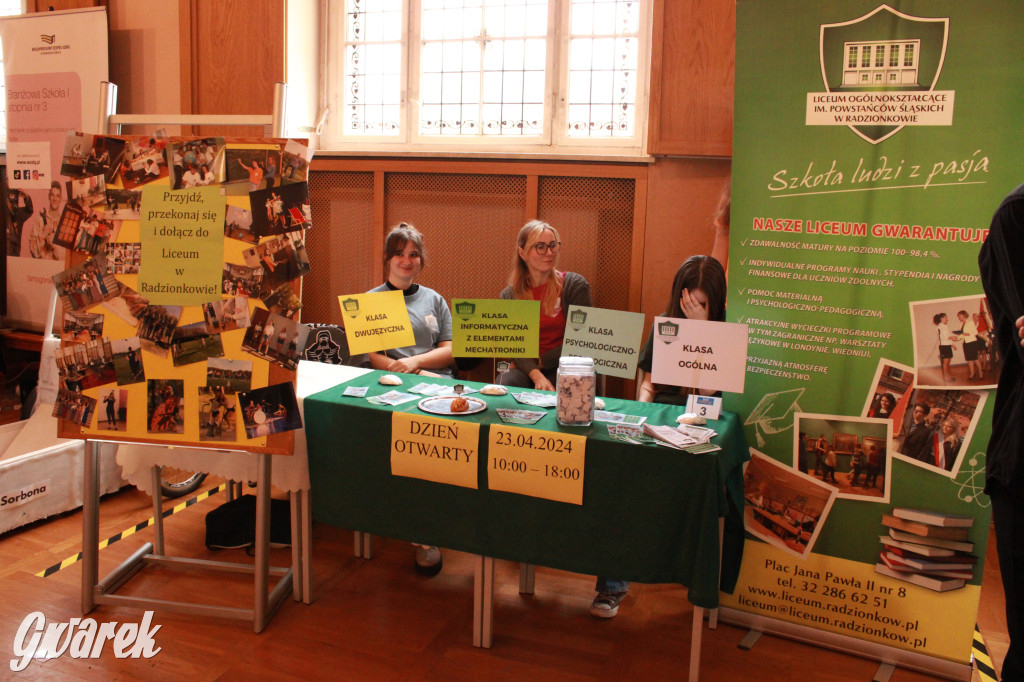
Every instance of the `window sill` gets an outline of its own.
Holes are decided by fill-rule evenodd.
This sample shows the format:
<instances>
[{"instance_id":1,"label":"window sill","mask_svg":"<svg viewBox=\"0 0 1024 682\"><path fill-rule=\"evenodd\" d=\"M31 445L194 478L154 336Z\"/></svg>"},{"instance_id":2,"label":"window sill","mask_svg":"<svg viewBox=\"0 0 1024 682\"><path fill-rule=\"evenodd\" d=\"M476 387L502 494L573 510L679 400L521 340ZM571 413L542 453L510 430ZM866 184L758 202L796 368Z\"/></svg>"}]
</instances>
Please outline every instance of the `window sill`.
<instances>
[{"instance_id":1,"label":"window sill","mask_svg":"<svg viewBox=\"0 0 1024 682\"><path fill-rule=\"evenodd\" d=\"M649 165L656 161L655 157L647 155L625 154L606 154L558 152L517 152L454 150L407 150L382 151L379 147L372 150L316 150L315 159L390 158L420 158L466 160L489 160L547 162L563 162L640 164Z\"/></svg>"}]
</instances>

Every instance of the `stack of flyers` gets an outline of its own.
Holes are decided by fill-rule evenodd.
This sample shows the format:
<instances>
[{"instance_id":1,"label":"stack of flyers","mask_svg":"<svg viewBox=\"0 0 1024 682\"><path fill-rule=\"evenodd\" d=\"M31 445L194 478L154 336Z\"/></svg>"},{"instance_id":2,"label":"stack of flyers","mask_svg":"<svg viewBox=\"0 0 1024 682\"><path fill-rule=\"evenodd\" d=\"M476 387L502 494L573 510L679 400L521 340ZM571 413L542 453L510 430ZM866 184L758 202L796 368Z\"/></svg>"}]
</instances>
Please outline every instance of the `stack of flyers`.
<instances>
[{"instance_id":1,"label":"stack of flyers","mask_svg":"<svg viewBox=\"0 0 1024 682\"><path fill-rule=\"evenodd\" d=\"M655 439L644 433L643 429L640 425L608 423L607 425L609 436L614 439L633 444L652 444L656 443Z\"/></svg>"},{"instance_id":2,"label":"stack of flyers","mask_svg":"<svg viewBox=\"0 0 1024 682\"><path fill-rule=\"evenodd\" d=\"M532 424L536 423L549 413L544 412L516 409L497 408L496 411L503 422L513 424Z\"/></svg>"},{"instance_id":3,"label":"stack of flyers","mask_svg":"<svg viewBox=\"0 0 1024 682\"><path fill-rule=\"evenodd\" d=\"M364 397L368 391L368 386L350 386L345 389L343 396L358 397Z\"/></svg>"},{"instance_id":4,"label":"stack of flyers","mask_svg":"<svg viewBox=\"0 0 1024 682\"><path fill-rule=\"evenodd\" d=\"M712 443L701 443L684 448L684 451L693 454L699 454L718 451L721 450L721 447Z\"/></svg>"},{"instance_id":5,"label":"stack of flyers","mask_svg":"<svg viewBox=\"0 0 1024 682\"><path fill-rule=\"evenodd\" d=\"M378 396L372 396L365 398L369 402L378 405L388 405L395 406L407 402L418 399L416 395L405 393L396 390L392 390Z\"/></svg>"},{"instance_id":6,"label":"stack of flyers","mask_svg":"<svg viewBox=\"0 0 1024 682\"><path fill-rule=\"evenodd\" d=\"M443 396L456 395L454 388L455 387L441 384L433 384L422 382L410 388L408 392L429 396ZM477 392L477 390L465 386L462 392L463 395Z\"/></svg>"},{"instance_id":7,"label":"stack of flyers","mask_svg":"<svg viewBox=\"0 0 1024 682\"><path fill-rule=\"evenodd\" d=\"M554 394L534 393L511 393L513 398L520 403L537 407L554 407L556 404L556 397Z\"/></svg>"},{"instance_id":8,"label":"stack of flyers","mask_svg":"<svg viewBox=\"0 0 1024 682\"><path fill-rule=\"evenodd\" d=\"M594 410L594 421L611 423L637 425L638 426L642 424L646 421L647 417L638 415L630 415L599 410Z\"/></svg>"},{"instance_id":9,"label":"stack of flyers","mask_svg":"<svg viewBox=\"0 0 1024 682\"><path fill-rule=\"evenodd\" d=\"M708 443L718 433L712 429L702 426L681 424L676 427L678 431L694 439L698 444Z\"/></svg>"},{"instance_id":10,"label":"stack of flyers","mask_svg":"<svg viewBox=\"0 0 1024 682\"><path fill-rule=\"evenodd\" d=\"M695 439L670 426L659 426L646 423L642 425L644 433L656 439L658 443L664 445L679 449L698 443Z\"/></svg>"}]
</instances>

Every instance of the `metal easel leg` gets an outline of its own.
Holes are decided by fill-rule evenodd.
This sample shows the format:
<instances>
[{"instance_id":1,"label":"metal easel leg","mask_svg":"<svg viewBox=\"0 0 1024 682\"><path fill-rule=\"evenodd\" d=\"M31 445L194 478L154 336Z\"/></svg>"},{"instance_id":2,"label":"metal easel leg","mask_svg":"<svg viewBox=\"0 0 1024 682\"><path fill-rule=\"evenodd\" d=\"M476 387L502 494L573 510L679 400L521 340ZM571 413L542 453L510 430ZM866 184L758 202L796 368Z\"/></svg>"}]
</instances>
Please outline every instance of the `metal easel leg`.
<instances>
[{"instance_id":1,"label":"metal easel leg","mask_svg":"<svg viewBox=\"0 0 1024 682\"><path fill-rule=\"evenodd\" d=\"M98 487L99 470L98 465L98 442L86 440L83 442L84 450L82 537L82 588L81 601L83 614L89 614L96 606L93 595L98 579L99 510Z\"/></svg>"},{"instance_id":2,"label":"metal easel leg","mask_svg":"<svg viewBox=\"0 0 1024 682\"><path fill-rule=\"evenodd\" d=\"M312 557L312 523L311 500L311 490L300 491L301 524L300 533L302 540L302 568L303 602L307 604L311 603L312 573L311 565Z\"/></svg>"},{"instance_id":3,"label":"metal easel leg","mask_svg":"<svg viewBox=\"0 0 1024 682\"><path fill-rule=\"evenodd\" d=\"M304 553L303 549L302 520L300 516L302 491L289 491L290 514L291 550L293 577L293 599L299 602L302 598L305 573L303 569Z\"/></svg>"},{"instance_id":4,"label":"metal easel leg","mask_svg":"<svg viewBox=\"0 0 1024 682\"><path fill-rule=\"evenodd\" d=\"M258 453L258 459L255 548L254 607L253 627L256 633L262 632L267 622L268 616L267 606L268 602L269 568L269 556L271 455L267 453Z\"/></svg>"},{"instance_id":5,"label":"metal easel leg","mask_svg":"<svg viewBox=\"0 0 1024 682\"><path fill-rule=\"evenodd\" d=\"M162 506L161 469L160 465L154 465L151 471L152 500L154 523L154 531L153 554L161 556L165 554L164 539L164 532Z\"/></svg>"}]
</instances>

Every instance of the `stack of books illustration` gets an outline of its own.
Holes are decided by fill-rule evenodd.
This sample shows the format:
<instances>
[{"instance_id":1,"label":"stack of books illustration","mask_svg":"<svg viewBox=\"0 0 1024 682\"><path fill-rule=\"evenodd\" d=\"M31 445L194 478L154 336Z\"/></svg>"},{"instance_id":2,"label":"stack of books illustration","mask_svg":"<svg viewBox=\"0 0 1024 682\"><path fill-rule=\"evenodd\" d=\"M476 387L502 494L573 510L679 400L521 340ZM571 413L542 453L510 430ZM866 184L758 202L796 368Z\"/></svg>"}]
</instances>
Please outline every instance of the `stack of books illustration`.
<instances>
[{"instance_id":1,"label":"stack of books illustration","mask_svg":"<svg viewBox=\"0 0 1024 682\"><path fill-rule=\"evenodd\" d=\"M890 515L883 515L882 524L889 528L889 534L880 536L881 545L880 560L874 569L878 573L940 592L959 589L974 577L976 558L972 553L974 544L967 539L974 518L924 510L896 507Z\"/></svg>"}]
</instances>

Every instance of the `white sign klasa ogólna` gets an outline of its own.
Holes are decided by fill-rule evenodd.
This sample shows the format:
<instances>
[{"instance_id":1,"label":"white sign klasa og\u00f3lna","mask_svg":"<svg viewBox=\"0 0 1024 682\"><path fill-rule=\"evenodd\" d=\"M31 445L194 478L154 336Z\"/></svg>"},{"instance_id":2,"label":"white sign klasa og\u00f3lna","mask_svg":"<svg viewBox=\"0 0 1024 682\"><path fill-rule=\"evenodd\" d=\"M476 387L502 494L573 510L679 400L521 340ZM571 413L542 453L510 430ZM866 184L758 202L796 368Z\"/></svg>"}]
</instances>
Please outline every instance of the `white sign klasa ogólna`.
<instances>
[{"instance_id":1,"label":"white sign klasa og\u00f3lna","mask_svg":"<svg viewBox=\"0 0 1024 682\"><path fill-rule=\"evenodd\" d=\"M746 324L692 320L659 316L655 318L652 369L652 379L654 383L729 392L742 393L744 386L747 352L748 329Z\"/></svg>"}]
</instances>

